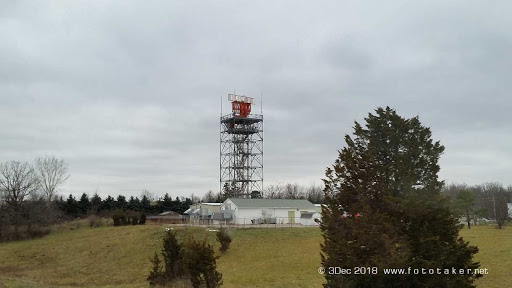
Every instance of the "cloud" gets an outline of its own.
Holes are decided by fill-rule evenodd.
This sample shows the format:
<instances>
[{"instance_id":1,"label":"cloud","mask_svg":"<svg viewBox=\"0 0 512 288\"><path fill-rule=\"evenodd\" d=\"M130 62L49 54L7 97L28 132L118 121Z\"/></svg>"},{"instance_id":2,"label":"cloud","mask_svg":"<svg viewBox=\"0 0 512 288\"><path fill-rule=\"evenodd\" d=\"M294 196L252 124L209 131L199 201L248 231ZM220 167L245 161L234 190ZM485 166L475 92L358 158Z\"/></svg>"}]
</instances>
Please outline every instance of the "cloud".
<instances>
[{"instance_id":1,"label":"cloud","mask_svg":"<svg viewBox=\"0 0 512 288\"><path fill-rule=\"evenodd\" d=\"M259 111L262 94L265 123L265 186L280 182L320 183L326 167L332 164L343 144L343 135L352 132L353 121L362 122L367 113L379 106L390 106L406 117L419 116L423 124L432 127L434 137L447 147L441 162L441 177L448 182L464 181L470 184L499 180L507 185L512 154L508 151L511 101L509 96L512 36L508 2L493 3L442 1L424 3L405 1L375 3L324 1L313 4L308 1L282 1L271 4L249 1L228 2L170 1L30 2L19 1L15 3L2 3L0 9L0 124L0 161L18 160L29 161L43 154L53 154L68 161L72 175L61 193L88 193L138 195L144 188L161 195L167 191L173 196L201 195L209 190L218 190L220 98L227 114L228 104L226 94L236 91L256 98L255 111Z\"/></svg>"}]
</instances>

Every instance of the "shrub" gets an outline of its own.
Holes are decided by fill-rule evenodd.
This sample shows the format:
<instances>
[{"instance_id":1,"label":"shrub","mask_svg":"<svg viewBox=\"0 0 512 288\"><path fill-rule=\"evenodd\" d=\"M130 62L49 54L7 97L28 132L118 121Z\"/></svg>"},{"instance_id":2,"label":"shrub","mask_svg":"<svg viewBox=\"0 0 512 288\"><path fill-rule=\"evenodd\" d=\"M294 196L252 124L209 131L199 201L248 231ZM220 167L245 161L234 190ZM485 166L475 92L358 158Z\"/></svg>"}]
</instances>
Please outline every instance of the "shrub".
<instances>
[{"instance_id":1,"label":"shrub","mask_svg":"<svg viewBox=\"0 0 512 288\"><path fill-rule=\"evenodd\" d=\"M113 223L114 221L114 226L117 226L126 225L128 221L127 222L127 218L125 212L121 210L116 210L112 215Z\"/></svg>"},{"instance_id":2,"label":"shrub","mask_svg":"<svg viewBox=\"0 0 512 288\"><path fill-rule=\"evenodd\" d=\"M146 215L144 214L138 214L137 212L133 211L125 211L118 209L113 212L113 213L111 217L113 221L113 225L115 226L128 225L144 225L146 222ZM107 224L108 226L108 222L107 220Z\"/></svg>"},{"instance_id":3,"label":"shrub","mask_svg":"<svg viewBox=\"0 0 512 288\"><path fill-rule=\"evenodd\" d=\"M138 213L132 212L130 216L130 218L128 222L131 222L127 224L136 225L137 225L139 221L139 215L137 214Z\"/></svg>"},{"instance_id":4,"label":"shrub","mask_svg":"<svg viewBox=\"0 0 512 288\"><path fill-rule=\"evenodd\" d=\"M161 265L161 261L158 256L156 252L155 253L153 258L151 261L152 265L152 269L150 273L147 278L147 280L151 286L160 285L166 284L165 283L165 281L164 272Z\"/></svg>"},{"instance_id":5,"label":"shrub","mask_svg":"<svg viewBox=\"0 0 512 288\"><path fill-rule=\"evenodd\" d=\"M205 238L201 243L191 238L190 238L185 245L184 262L184 266L188 275L189 275L191 283L194 288L204 287L209 288L214 288L222 286L222 274L216 270L216 260L219 257L214 255L214 251L211 245L208 244Z\"/></svg>"},{"instance_id":6,"label":"shrub","mask_svg":"<svg viewBox=\"0 0 512 288\"><path fill-rule=\"evenodd\" d=\"M181 277L183 274L183 256L182 245L178 241L174 232L170 230L167 230L163 240L162 256L163 254L165 268L165 272L164 272L166 280L172 280Z\"/></svg>"},{"instance_id":7,"label":"shrub","mask_svg":"<svg viewBox=\"0 0 512 288\"><path fill-rule=\"evenodd\" d=\"M151 262L153 267L147 278L151 286L158 285L180 288L178 287L189 287L200 288L198 287L213 288L222 286L222 274L216 270L216 259L218 259L214 252L212 246L207 243L205 238L201 243L190 237L184 245L179 243L173 231L167 231L164 237L162 250L163 260L161 261L156 252Z\"/></svg>"},{"instance_id":8,"label":"shrub","mask_svg":"<svg viewBox=\"0 0 512 288\"><path fill-rule=\"evenodd\" d=\"M186 285L187 279L183 279L184 270L183 267L183 257L182 246L178 241L174 232L169 230L166 233L163 240L163 246L162 251L163 259L161 262L156 253L154 257L151 261L154 267L147 278L151 285L164 285L173 283L173 287L177 287L177 283L180 286ZM162 261L164 265L160 265ZM190 285L184 286L189 287Z\"/></svg>"},{"instance_id":9,"label":"shrub","mask_svg":"<svg viewBox=\"0 0 512 288\"><path fill-rule=\"evenodd\" d=\"M95 215L92 215L88 217L89 225L91 228L95 227L99 227L103 225L102 220L101 218Z\"/></svg>"},{"instance_id":10,"label":"shrub","mask_svg":"<svg viewBox=\"0 0 512 288\"><path fill-rule=\"evenodd\" d=\"M146 216L143 212L143 214L141 214L140 219L138 224L140 225L144 225L146 222Z\"/></svg>"},{"instance_id":11,"label":"shrub","mask_svg":"<svg viewBox=\"0 0 512 288\"><path fill-rule=\"evenodd\" d=\"M219 242L221 246L219 250L223 253L227 251L229 248L230 244L232 240L230 236L227 232L225 228L220 228L220 229L216 234L217 241Z\"/></svg>"},{"instance_id":12,"label":"shrub","mask_svg":"<svg viewBox=\"0 0 512 288\"><path fill-rule=\"evenodd\" d=\"M74 221L71 221L68 225L70 230L76 230L82 228L82 223L83 225L82 221L78 220Z\"/></svg>"},{"instance_id":13,"label":"shrub","mask_svg":"<svg viewBox=\"0 0 512 288\"><path fill-rule=\"evenodd\" d=\"M33 229L27 233L28 238L32 239L39 238L43 237L50 234L51 233L51 229L49 228L35 228L37 229Z\"/></svg>"}]
</instances>

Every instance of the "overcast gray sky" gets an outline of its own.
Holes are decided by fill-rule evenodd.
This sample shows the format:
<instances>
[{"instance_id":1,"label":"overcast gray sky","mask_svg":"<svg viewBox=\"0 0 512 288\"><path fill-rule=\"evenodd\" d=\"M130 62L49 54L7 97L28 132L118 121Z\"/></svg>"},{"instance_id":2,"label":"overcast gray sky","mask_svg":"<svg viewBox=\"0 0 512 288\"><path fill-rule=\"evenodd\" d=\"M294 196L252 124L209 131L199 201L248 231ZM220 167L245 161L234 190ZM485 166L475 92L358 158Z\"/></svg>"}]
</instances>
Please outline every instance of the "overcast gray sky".
<instances>
[{"instance_id":1,"label":"overcast gray sky","mask_svg":"<svg viewBox=\"0 0 512 288\"><path fill-rule=\"evenodd\" d=\"M320 184L326 167L333 163L343 143L343 134L352 133L353 121L362 122L367 113L380 106L389 106L405 117L419 116L424 125L431 127L434 138L447 147L441 161L441 180L474 184L495 180L511 185L512 159L512 110L512 34L511 1L265 1L121 1L1 1L0 10L0 162L14 160L28 161L45 154L54 155L69 162L71 176L60 192L77 194L98 192L101 196L122 194L138 196L146 188L158 196L168 192L173 196L203 195L207 190L219 191L219 132L220 98L228 105L227 94L233 92L255 97L258 111L261 93L264 106L264 163L265 185L281 183Z\"/></svg>"}]
</instances>

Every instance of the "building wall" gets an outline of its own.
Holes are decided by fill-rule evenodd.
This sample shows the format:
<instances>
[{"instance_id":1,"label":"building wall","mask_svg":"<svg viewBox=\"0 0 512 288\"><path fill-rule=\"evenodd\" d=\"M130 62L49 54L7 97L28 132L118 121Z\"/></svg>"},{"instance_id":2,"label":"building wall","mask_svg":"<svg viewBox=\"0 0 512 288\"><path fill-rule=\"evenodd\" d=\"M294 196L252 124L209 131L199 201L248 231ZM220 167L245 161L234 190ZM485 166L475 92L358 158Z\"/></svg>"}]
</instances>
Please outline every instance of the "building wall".
<instances>
[{"instance_id":1,"label":"building wall","mask_svg":"<svg viewBox=\"0 0 512 288\"><path fill-rule=\"evenodd\" d=\"M150 216L148 217L147 218L147 222L161 223L170 224L178 224L185 223L186 219L184 218L169 217L161 216Z\"/></svg>"},{"instance_id":2,"label":"building wall","mask_svg":"<svg viewBox=\"0 0 512 288\"><path fill-rule=\"evenodd\" d=\"M222 203L220 209L223 210L234 209L235 206L233 202L229 199L226 200L226 201ZM230 205L231 207L231 208L229 207Z\"/></svg>"},{"instance_id":3,"label":"building wall","mask_svg":"<svg viewBox=\"0 0 512 288\"><path fill-rule=\"evenodd\" d=\"M326 204L314 204L316 207L316 212L317 212L314 216L313 214L313 218L317 218L317 219L321 220L322 205L323 206Z\"/></svg>"},{"instance_id":4,"label":"building wall","mask_svg":"<svg viewBox=\"0 0 512 288\"><path fill-rule=\"evenodd\" d=\"M216 213L220 212L220 209L221 205L213 205L206 203L199 203L191 206L192 208L197 209L208 209L209 213Z\"/></svg>"},{"instance_id":5,"label":"building wall","mask_svg":"<svg viewBox=\"0 0 512 288\"><path fill-rule=\"evenodd\" d=\"M313 226L320 225L313 219L317 219L321 220L321 214L317 212L318 213L314 213L311 218L306 218L308 219L302 218L300 220L301 225Z\"/></svg>"},{"instance_id":6,"label":"building wall","mask_svg":"<svg viewBox=\"0 0 512 288\"><path fill-rule=\"evenodd\" d=\"M308 219L307 221L301 220L301 211L316 212L315 210L307 209L285 208L240 208L236 206L233 202L228 199L221 206L220 210L229 210L233 211L234 220L233 220L235 224L252 224L251 220L254 220L262 218L276 218L276 224L290 224L289 217L289 211L294 211L295 216L294 221L295 224L314 225L313 220ZM318 215L315 214L314 217L318 218Z\"/></svg>"}]
</instances>

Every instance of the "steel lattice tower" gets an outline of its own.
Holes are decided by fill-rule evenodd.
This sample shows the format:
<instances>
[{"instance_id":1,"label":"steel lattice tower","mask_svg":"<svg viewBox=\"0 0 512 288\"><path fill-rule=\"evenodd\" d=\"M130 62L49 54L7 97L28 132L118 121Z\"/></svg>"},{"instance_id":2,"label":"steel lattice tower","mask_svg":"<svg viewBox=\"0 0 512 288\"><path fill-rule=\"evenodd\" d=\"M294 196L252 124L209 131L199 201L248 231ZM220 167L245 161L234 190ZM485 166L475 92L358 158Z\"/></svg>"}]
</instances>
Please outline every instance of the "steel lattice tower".
<instances>
[{"instance_id":1,"label":"steel lattice tower","mask_svg":"<svg viewBox=\"0 0 512 288\"><path fill-rule=\"evenodd\" d=\"M263 186L263 115L250 114L251 110L251 105L255 103L253 98L234 94L228 94L228 98L232 105L232 114L221 115L220 122L220 188L223 193L228 190L231 197L242 197L246 198L250 197L252 193L256 191L262 194Z\"/></svg>"}]
</instances>

